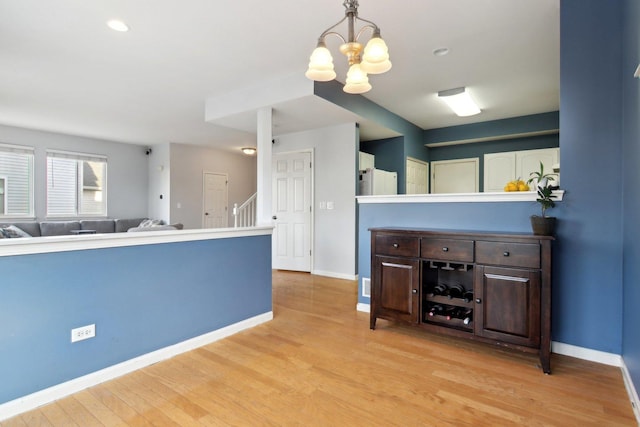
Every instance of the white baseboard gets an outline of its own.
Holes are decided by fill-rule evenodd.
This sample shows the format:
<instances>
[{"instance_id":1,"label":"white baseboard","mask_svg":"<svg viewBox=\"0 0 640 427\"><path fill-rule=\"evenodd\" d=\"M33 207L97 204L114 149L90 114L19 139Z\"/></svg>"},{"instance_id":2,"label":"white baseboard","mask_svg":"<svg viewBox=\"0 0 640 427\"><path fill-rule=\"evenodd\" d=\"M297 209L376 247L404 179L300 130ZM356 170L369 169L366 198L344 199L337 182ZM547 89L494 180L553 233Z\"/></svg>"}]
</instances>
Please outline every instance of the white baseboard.
<instances>
[{"instance_id":1,"label":"white baseboard","mask_svg":"<svg viewBox=\"0 0 640 427\"><path fill-rule=\"evenodd\" d=\"M311 273L315 275L323 276L328 277L339 279L349 280L354 281L358 280L358 275L353 275L340 273L330 272L318 270L313 270Z\"/></svg>"},{"instance_id":2,"label":"white baseboard","mask_svg":"<svg viewBox=\"0 0 640 427\"><path fill-rule=\"evenodd\" d=\"M618 367L620 367L622 363L622 359L620 355L590 349L554 341L551 345L551 352L581 359Z\"/></svg>"},{"instance_id":3,"label":"white baseboard","mask_svg":"<svg viewBox=\"0 0 640 427\"><path fill-rule=\"evenodd\" d=\"M356 307L356 310L362 312L370 313L370 304L360 303L358 303Z\"/></svg>"},{"instance_id":4,"label":"white baseboard","mask_svg":"<svg viewBox=\"0 0 640 427\"><path fill-rule=\"evenodd\" d=\"M636 419L640 426L640 400L636 389L631 378L630 374L624 361L622 358L622 363L621 368L623 376L624 383L627 390Z\"/></svg>"},{"instance_id":5,"label":"white baseboard","mask_svg":"<svg viewBox=\"0 0 640 427\"><path fill-rule=\"evenodd\" d=\"M83 390L87 388L121 376L177 355L214 342L239 332L269 321L273 319L273 311L264 313L208 333L152 352L74 379L16 399L0 405L0 421L4 420Z\"/></svg>"}]
</instances>

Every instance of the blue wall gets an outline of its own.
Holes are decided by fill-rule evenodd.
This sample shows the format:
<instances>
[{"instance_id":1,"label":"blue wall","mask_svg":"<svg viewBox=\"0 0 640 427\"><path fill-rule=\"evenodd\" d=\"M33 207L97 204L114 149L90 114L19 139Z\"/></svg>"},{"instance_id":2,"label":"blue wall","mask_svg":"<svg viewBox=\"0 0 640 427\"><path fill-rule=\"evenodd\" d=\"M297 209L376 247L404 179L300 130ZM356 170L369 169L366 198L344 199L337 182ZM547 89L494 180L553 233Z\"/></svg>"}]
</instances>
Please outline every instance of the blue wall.
<instances>
[{"instance_id":1,"label":"blue wall","mask_svg":"<svg viewBox=\"0 0 640 427\"><path fill-rule=\"evenodd\" d=\"M622 18L621 1L595 0L561 0L561 76L560 141L563 187L569 191L566 206L566 216L558 239L565 255L555 259L559 273L554 294L554 306L562 308L562 316L554 318L554 340L621 355L622 321L622 160L621 140L622 90L620 80L622 54L621 31Z\"/></svg>"},{"instance_id":2,"label":"blue wall","mask_svg":"<svg viewBox=\"0 0 640 427\"><path fill-rule=\"evenodd\" d=\"M404 137L397 137L372 141L360 142L360 150L376 156L375 161L375 168L390 171L404 170L406 159L404 156Z\"/></svg>"},{"instance_id":3,"label":"blue wall","mask_svg":"<svg viewBox=\"0 0 640 427\"><path fill-rule=\"evenodd\" d=\"M479 138L503 137L509 135L542 131L555 130L559 129L559 112L550 112L517 117L449 127L430 129L424 131L424 144Z\"/></svg>"},{"instance_id":4,"label":"blue wall","mask_svg":"<svg viewBox=\"0 0 640 427\"><path fill-rule=\"evenodd\" d=\"M621 75L623 99L623 163L624 201L623 219L624 223L623 268L624 286L623 299L624 303L623 320L623 347L622 352L625 363L637 388L640 384L640 323L640 311L637 306L640 302L640 234L640 222L637 217L640 210L640 193L638 185L640 180L640 80L632 77L633 72L640 62L640 3L636 0L625 0L623 12L623 58Z\"/></svg>"},{"instance_id":5,"label":"blue wall","mask_svg":"<svg viewBox=\"0 0 640 427\"><path fill-rule=\"evenodd\" d=\"M0 257L0 271L4 271L0 289L0 404L220 328L272 310L271 277L271 236L260 236L29 255ZM96 338L70 344L70 329L96 323Z\"/></svg>"},{"instance_id":6,"label":"blue wall","mask_svg":"<svg viewBox=\"0 0 640 427\"><path fill-rule=\"evenodd\" d=\"M623 230L622 225L622 87L620 78L622 70L622 0L561 0L561 76L560 141L563 187L567 192L564 199L551 213L559 219L556 242L553 249L553 275L552 340L615 354L622 354ZM529 231L528 216L537 211L537 206L527 202L508 203L379 205L361 205L359 229L359 273L361 277L370 277L369 242L368 228L374 226L440 227L479 230ZM638 339L635 331L626 333L625 343L635 379L638 374ZM635 109L629 113L628 145L637 144L637 97ZM624 290L637 303L638 271L633 270ZM636 193L628 199L637 204L637 176L629 172L627 190ZM625 323L628 328L637 328L639 315L626 313ZM637 216L637 210L632 209L628 216ZM637 13L635 4L627 7ZM360 302L368 303L368 299L360 297ZM636 248L629 244L633 253ZM636 27L638 21L631 19Z\"/></svg>"}]
</instances>

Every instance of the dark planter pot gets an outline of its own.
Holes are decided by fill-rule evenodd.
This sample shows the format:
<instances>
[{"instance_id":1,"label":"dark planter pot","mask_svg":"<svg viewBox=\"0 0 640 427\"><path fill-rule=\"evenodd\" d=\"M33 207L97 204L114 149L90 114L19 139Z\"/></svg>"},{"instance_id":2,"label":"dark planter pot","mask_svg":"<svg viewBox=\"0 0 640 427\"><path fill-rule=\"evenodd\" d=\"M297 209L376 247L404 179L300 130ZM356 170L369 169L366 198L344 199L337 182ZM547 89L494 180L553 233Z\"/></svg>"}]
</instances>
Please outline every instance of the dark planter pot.
<instances>
[{"instance_id":1,"label":"dark planter pot","mask_svg":"<svg viewBox=\"0 0 640 427\"><path fill-rule=\"evenodd\" d=\"M533 215L530 217L533 234L538 235L550 236L554 235L555 228L556 224L556 217L544 217Z\"/></svg>"}]
</instances>

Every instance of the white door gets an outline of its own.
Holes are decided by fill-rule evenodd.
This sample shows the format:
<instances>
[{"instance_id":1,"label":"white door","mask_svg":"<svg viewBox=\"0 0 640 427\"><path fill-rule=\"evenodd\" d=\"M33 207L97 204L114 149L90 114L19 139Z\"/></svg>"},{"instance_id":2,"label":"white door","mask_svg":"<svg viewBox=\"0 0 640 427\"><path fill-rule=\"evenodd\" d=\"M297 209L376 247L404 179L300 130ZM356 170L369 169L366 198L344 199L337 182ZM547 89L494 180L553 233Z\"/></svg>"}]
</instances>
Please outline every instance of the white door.
<instances>
[{"instance_id":1,"label":"white door","mask_svg":"<svg viewBox=\"0 0 640 427\"><path fill-rule=\"evenodd\" d=\"M407 157L406 168L406 194L424 194L428 193L428 163L415 159Z\"/></svg>"},{"instance_id":2,"label":"white door","mask_svg":"<svg viewBox=\"0 0 640 427\"><path fill-rule=\"evenodd\" d=\"M311 272L311 153L307 152L298 153L274 154L272 162L272 184L273 198L272 202L274 223L275 227L272 238L272 268L278 269Z\"/></svg>"},{"instance_id":3,"label":"white door","mask_svg":"<svg viewBox=\"0 0 640 427\"><path fill-rule=\"evenodd\" d=\"M203 172L203 228L223 228L228 226L228 182L227 175L223 174Z\"/></svg>"},{"instance_id":4,"label":"white door","mask_svg":"<svg viewBox=\"0 0 640 427\"><path fill-rule=\"evenodd\" d=\"M479 191L479 158L462 159L442 161L435 161L431 162L432 174L431 189L431 193L474 193Z\"/></svg>"}]
</instances>

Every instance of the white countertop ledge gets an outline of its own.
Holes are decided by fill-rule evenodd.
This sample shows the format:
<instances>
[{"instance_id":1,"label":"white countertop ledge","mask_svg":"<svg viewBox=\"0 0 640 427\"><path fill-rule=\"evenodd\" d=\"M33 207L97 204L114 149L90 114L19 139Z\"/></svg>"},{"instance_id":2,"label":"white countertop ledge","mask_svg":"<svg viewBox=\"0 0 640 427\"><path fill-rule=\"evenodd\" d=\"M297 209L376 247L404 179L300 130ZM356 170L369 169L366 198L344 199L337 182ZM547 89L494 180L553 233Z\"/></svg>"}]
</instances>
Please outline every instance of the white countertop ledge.
<instances>
[{"instance_id":1,"label":"white countertop ledge","mask_svg":"<svg viewBox=\"0 0 640 427\"><path fill-rule=\"evenodd\" d=\"M173 230L135 232L53 236L26 238L0 239L0 256L8 256L71 251L81 250L170 243L218 239L246 237L272 234L273 226L261 226L259 227L203 229Z\"/></svg>"},{"instance_id":2,"label":"white countertop ledge","mask_svg":"<svg viewBox=\"0 0 640 427\"><path fill-rule=\"evenodd\" d=\"M526 192L498 192L464 193L430 194L406 195L356 196L358 204L393 204L416 203L441 203L480 202L484 203L493 202L535 202L537 198L537 193L533 191ZM563 201L564 190L557 190L552 193L556 196L555 201Z\"/></svg>"}]
</instances>

